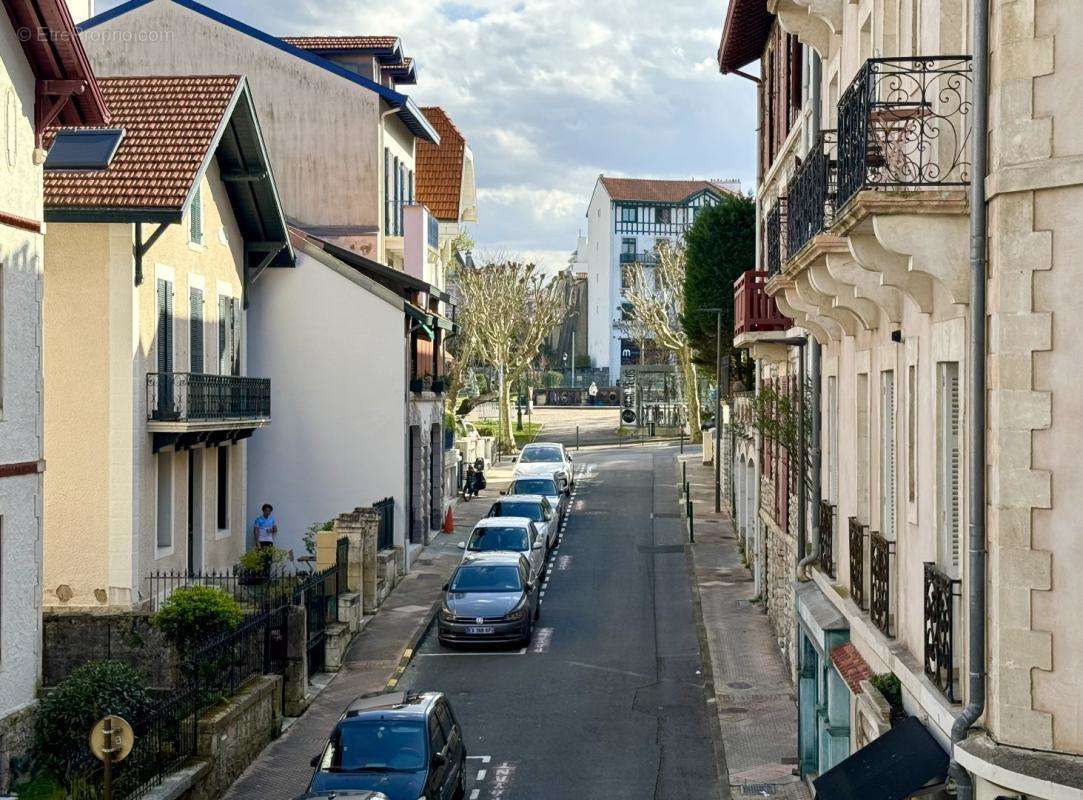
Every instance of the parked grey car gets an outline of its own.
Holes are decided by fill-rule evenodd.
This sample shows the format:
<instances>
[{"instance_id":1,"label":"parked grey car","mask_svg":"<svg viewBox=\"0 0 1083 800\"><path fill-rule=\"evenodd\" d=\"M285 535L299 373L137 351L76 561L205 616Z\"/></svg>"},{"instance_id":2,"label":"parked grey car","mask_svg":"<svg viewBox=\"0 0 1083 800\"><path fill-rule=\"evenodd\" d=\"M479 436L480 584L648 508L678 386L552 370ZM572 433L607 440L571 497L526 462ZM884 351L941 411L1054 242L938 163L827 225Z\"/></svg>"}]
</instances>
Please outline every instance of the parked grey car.
<instances>
[{"instance_id":1,"label":"parked grey car","mask_svg":"<svg viewBox=\"0 0 1083 800\"><path fill-rule=\"evenodd\" d=\"M563 491L560 482L554 477L539 476L535 477L521 477L513 480L504 494L508 496L537 494L545 497L555 512L556 525L558 529L567 512L569 501L568 495Z\"/></svg>"},{"instance_id":2,"label":"parked grey car","mask_svg":"<svg viewBox=\"0 0 1083 800\"><path fill-rule=\"evenodd\" d=\"M492 552L470 555L461 563L447 584L438 618L439 641L445 644L470 643L513 643L529 644L540 609L538 603L539 585L531 581L529 564L522 555L506 552Z\"/></svg>"},{"instance_id":3,"label":"parked grey car","mask_svg":"<svg viewBox=\"0 0 1083 800\"><path fill-rule=\"evenodd\" d=\"M559 517L547 498L540 494L516 494L503 496L492 505L486 516L487 518L522 517L532 521L545 543L546 554L556 544L559 533Z\"/></svg>"}]
</instances>

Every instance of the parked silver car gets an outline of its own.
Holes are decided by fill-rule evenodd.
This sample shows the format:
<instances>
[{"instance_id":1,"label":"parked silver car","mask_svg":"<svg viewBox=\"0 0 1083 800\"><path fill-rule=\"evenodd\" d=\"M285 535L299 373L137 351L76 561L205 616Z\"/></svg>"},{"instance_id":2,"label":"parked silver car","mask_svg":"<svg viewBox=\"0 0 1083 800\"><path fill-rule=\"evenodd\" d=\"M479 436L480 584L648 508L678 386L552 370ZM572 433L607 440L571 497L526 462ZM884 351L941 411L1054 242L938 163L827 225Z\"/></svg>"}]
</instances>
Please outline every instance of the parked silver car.
<instances>
[{"instance_id":1,"label":"parked silver car","mask_svg":"<svg viewBox=\"0 0 1083 800\"><path fill-rule=\"evenodd\" d=\"M490 518L513 517L525 517L533 522L539 534L545 542L546 552L556 545L559 534L559 516L546 496L539 494L515 494L503 496L492 505L485 517Z\"/></svg>"},{"instance_id":2,"label":"parked silver car","mask_svg":"<svg viewBox=\"0 0 1083 800\"><path fill-rule=\"evenodd\" d=\"M569 490L574 487L574 480L572 458L561 443L541 442L534 442L523 447L515 466L514 473L515 478L528 475L551 474L555 471L561 472Z\"/></svg>"},{"instance_id":3,"label":"parked silver car","mask_svg":"<svg viewBox=\"0 0 1083 800\"><path fill-rule=\"evenodd\" d=\"M514 480L503 494L509 497L517 495L543 495L555 512L555 527L559 528L567 511L569 499L555 475L553 476L521 477Z\"/></svg>"},{"instance_id":4,"label":"parked silver car","mask_svg":"<svg viewBox=\"0 0 1083 800\"><path fill-rule=\"evenodd\" d=\"M477 523L467 540L458 546L465 551L463 562L480 553L495 552L507 552L524 557L529 563L529 580L539 581L545 565L546 548L544 535L540 533L532 520L522 516L513 517L485 517Z\"/></svg>"}]
</instances>

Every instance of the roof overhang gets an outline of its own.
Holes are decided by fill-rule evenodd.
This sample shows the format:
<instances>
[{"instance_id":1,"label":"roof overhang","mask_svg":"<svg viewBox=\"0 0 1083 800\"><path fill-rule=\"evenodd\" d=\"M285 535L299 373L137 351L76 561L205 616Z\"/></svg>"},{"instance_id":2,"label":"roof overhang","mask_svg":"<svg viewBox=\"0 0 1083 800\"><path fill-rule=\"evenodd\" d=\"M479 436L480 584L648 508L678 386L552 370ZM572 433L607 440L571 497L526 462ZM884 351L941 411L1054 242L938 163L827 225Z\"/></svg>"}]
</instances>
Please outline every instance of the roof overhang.
<instances>
[{"instance_id":1,"label":"roof overhang","mask_svg":"<svg viewBox=\"0 0 1083 800\"><path fill-rule=\"evenodd\" d=\"M724 74L738 70L761 58L776 17L767 10L767 0L731 0L727 12L722 36L717 56L720 70Z\"/></svg>"},{"instance_id":2,"label":"roof overhang","mask_svg":"<svg viewBox=\"0 0 1083 800\"><path fill-rule=\"evenodd\" d=\"M334 74L350 82L374 92L395 108L400 109L400 116L407 127L416 137L439 144L439 135L425 118L411 98L348 69L314 52L302 49L256 28L192 0L168 0L177 5L251 37L259 41ZM153 0L129 0L116 7L93 17L78 26L78 32L84 32L147 4Z\"/></svg>"},{"instance_id":3,"label":"roof overhang","mask_svg":"<svg viewBox=\"0 0 1083 800\"><path fill-rule=\"evenodd\" d=\"M376 280L404 294L411 292L422 292L447 303L451 297L445 292L423 280L375 261L352 251L323 240L317 240L324 251L344 262L364 272Z\"/></svg>"}]
</instances>

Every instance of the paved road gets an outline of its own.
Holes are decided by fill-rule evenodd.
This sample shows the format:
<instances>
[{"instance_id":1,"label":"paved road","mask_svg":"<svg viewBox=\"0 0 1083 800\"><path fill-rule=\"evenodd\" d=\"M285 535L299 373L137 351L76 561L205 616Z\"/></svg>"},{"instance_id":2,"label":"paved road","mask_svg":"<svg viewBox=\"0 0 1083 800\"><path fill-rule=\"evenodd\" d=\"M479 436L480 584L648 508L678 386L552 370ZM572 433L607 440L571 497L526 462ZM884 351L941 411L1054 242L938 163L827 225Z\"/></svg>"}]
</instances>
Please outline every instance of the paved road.
<instances>
[{"instance_id":1,"label":"paved road","mask_svg":"<svg viewBox=\"0 0 1083 800\"><path fill-rule=\"evenodd\" d=\"M429 633L399 687L447 692L464 726L470 755L466 795L475 800L581 798L716 800L723 796L714 749L684 547L684 528L676 513L674 447L583 451L576 463L581 475L563 541L553 556L534 643L527 651L461 652L443 650Z\"/></svg>"}]
</instances>

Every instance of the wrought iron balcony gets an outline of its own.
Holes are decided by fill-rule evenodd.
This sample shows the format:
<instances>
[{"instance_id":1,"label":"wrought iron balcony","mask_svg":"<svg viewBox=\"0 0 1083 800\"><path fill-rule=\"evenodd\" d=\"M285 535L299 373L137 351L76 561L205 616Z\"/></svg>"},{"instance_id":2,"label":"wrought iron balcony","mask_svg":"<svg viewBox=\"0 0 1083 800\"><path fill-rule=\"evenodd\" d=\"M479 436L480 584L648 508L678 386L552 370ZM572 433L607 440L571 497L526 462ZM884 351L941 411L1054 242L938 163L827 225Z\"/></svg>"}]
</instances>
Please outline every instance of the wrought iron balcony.
<instances>
[{"instance_id":1,"label":"wrought iron balcony","mask_svg":"<svg viewBox=\"0 0 1083 800\"><path fill-rule=\"evenodd\" d=\"M270 379L226 375L187 373L149 373L147 377L147 419L153 422L186 422L201 423L219 421L241 421L270 419Z\"/></svg>"},{"instance_id":2,"label":"wrought iron balcony","mask_svg":"<svg viewBox=\"0 0 1083 800\"><path fill-rule=\"evenodd\" d=\"M894 629L891 611L891 562L894 551L894 543L886 539L878 532L872 531L869 536L870 598L870 618L877 628L888 637L894 637Z\"/></svg>"},{"instance_id":3,"label":"wrought iron balcony","mask_svg":"<svg viewBox=\"0 0 1083 800\"><path fill-rule=\"evenodd\" d=\"M860 609L865 610L868 606L865 588L865 527L854 517L849 517L849 572L851 597Z\"/></svg>"},{"instance_id":4,"label":"wrought iron balcony","mask_svg":"<svg viewBox=\"0 0 1083 800\"><path fill-rule=\"evenodd\" d=\"M819 566L821 571L833 578L836 576L836 570L834 548L834 534L835 508L829 502L820 500L819 548Z\"/></svg>"},{"instance_id":5,"label":"wrought iron balcony","mask_svg":"<svg viewBox=\"0 0 1083 800\"><path fill-rule=\"evenodd\" d=\"M657 265L658 261L658 255L652 252L646 252L630 253L622 252L619 256L620 264L626 264L637 263L649 266Z\"/></svg>"},{"instance_id":6,"label":"wrought iron balcony","mask_svg":"<svg viewBox=\"0 0 1083 800\"><path fill-rule=\"evenodd\" d=\"M779 273L786 251L783 243L786 230L786 216L787 202L785 197L781 197L767 213L764 221L765 241L764 254L766 271L769 278Z\"/></svg>"},{"instance_id":7,"label":"wrought iron balcony","mask_svg":"<svg viewBox=\"0 0 1083 800\"><path fill-rule=\"evenodd\" d=\"M862 189L945 187L966 185L970 182L969 141L971 130L969 115L972 103L971 59L967 55L868 59L838 103L838 173L837 208L841 208Z\"/></svg>"},{"instance_id":8,"label":"wrought iron balcony","mask_svg":"<svg viewBox=\"0 0 1083 800\"><path fill-rule=\"evenodd\" d=\"M763 271L749 270L742 274L734 284L734 335L746 333L778 331L783 331L792 327L792 321L780 313L773 298L768 295L764 288L769 274Z\"/></svg>"},{"instance_id":9,"label":"wrought iron balcony","mask_svg":"<svg viewBox=\"0 0 1083 800\"><path fill-rule=\"evenodd\" d=\"M836 131L831 130L822 132L789 184L786 204L787 212L787 255L791 258L814 237L829 227L833 219L836 172Z\"/></svg>"},{"instance_id":10,"label":"wrought iron balcony","mask_svg":"<svg viewBox=\"0 0 1083 800\"><path fill-rule=\"evenodd\" d=\"M924 567L924 672L950 702L957 702L954 653L955 623L955 608L960 596L961 581L952 578L940 570L931 562L925 562Z\"/></svg>"}]
</instances>

